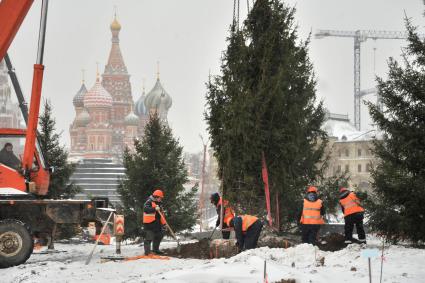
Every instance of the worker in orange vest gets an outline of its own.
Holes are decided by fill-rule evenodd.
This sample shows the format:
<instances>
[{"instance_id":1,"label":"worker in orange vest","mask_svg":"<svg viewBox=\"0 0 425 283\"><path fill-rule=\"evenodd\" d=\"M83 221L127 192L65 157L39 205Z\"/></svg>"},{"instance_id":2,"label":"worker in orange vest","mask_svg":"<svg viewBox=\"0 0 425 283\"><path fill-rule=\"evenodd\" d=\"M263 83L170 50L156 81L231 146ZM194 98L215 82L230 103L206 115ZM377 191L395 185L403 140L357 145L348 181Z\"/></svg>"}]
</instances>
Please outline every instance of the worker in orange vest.
<instances>
[{"instance_id":1,"label":"worker in orange vest","mask_svg":"<svg viewBox=\"0 0 425 283\"><path fill-rule=\"evenodd\" d=\"M354 226L355 224L358 236L358 242L362 243L366 243L366 237L363 225L364 213L364 208L360 205L360 201L357 197L355 193L344 187L340 189L340 203L343 214L344 212L345 227L344 225L345 235L345 243L348 244L353 243L353 232Z\"/></svg>"},{"instance_id":2,"label":"worker in orange vest","mask_svg":"<svg viewBox=\"0 0 425 283\"><path fill-rule=\"evenodd\" d=\"M234 228L235 234L237 240L237 244L239 252L249 249L254 249L257 247L257 243L263 226L261 220L254 216L250 215L240 215L242 216L237 216L227 221L227 226Z\"/></svg>"},{"instance_id":3,"label":"worker in orange vest","mask_svg":"<svg viewBox=\"0 0 425 283\"><path fill-rule=\"evenodd\" d=\"M321 200L317 197L318 189L313 186L308 186L305 197L303 203L303 208L300 221L301 225L302 237L302 242L311 244L315 245L318 233L320 229L321 225L325 223L324 220L325 210Z\"/></svg>"},{"instance_id":4,"label":"worker in orange vest","mask_svg":"<svg viewBox=\"0 0 425 283\"><path fill-rule=\"evenodd\" d=\"M160 255L164 253L159 250L160 244L164 235L163 231L163 227L165 224L165 220L160 214L162 202L164 195L163 191L157 188L147 200L144 205L143 210L143 222L145 233L144 245L145 255L148 255L152 253ZM152 249L150 248L152 243Z\"/></svg>"},{"instance_id":5,"label":"worker in orange vest","mask_svg":"<svg viewBox=\"0 0 425 283\"><path fill-rule=\"evenodd\" d=\"M223 200L218 193L213 193L210 198L211 203L216 207L216 211L218 216L216 223L216 227L220 226L221 216L221 207L223 204L223 215L224 213L223 222L223 229L228 229L229 227L227 224L231 219L235 217L235 214L233 210L230 206L228 201L227 200ZM223 239L229 239L230 237L230 231L223 230L222 235Z\"/></svg>"}]
</instances>

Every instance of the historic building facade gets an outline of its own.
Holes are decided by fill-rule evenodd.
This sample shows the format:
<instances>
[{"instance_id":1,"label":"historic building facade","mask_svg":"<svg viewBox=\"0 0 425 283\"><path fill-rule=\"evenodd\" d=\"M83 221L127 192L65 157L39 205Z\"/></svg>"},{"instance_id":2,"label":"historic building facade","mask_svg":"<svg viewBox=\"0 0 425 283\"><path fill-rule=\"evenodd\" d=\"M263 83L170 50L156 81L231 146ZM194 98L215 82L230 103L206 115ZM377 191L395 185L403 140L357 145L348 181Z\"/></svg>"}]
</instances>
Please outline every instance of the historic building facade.
<instances>
[{"instance_id":1,"label":"historic building facade","mask_svg":"<svg viewBox=\"0 0 425 283\"><path fill-rule=\"evenodd\" d=\"M370 171L376 162L376 157L372 154L373 145L373 141L376 135L375 131L357 131L348 119L348 115L344 115L328 113L324 128L327 132L329 136L329 144L327 149L330 154L329 166L326 173L328 177L345 172L350 178L350 186L355 189L365 190L369 190L371 187L370 183L371 179Z\"/></svg>"},{"instance_id":2,"label":"historic building facade","mask_svg":"<svg viewBox=\"0 0 425 283\"><path fill-rule=\"evenodd\" d=\"M110 26L112 37L112 43L107 64L102 75L97 74L95 83L88 91L84 81L72 100L75 110L75 118L70 127L71 146L70 153L70 158L112 158L120 160L125 148L133 149L133 140L143 135L145 126L151 114L156 113L166 124L168 112L172 104L172 99L162 86L158 75L156 84L148 94L142 93L134 104L133 98L130 77L121 52L119 42L120 24L115 17Z\"/></svg>"}]
</instances>

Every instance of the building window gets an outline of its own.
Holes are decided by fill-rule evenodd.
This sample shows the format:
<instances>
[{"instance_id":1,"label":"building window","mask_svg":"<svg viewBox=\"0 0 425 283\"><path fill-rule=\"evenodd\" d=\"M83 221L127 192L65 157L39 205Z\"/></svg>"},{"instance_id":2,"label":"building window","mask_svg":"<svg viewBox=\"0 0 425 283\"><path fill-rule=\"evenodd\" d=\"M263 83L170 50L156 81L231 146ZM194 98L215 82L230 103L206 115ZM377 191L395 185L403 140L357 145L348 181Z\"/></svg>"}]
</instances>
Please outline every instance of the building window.
<instances>
[{"instance_id":1,"label":"building window","mask_svg":"<svg viewBox=\"0 0 425 283\"><path fill-rule=\"evenodd\" d=\"M348 173L349 171L349 166L347 163L345 166L345 172Z\"/></svg>"},{"instance_id":2,"label":"building window","mask_svg":"<svg viewBox=\"0 0 425 283\"><path fill-rule=\"evenodd\" d=\"M341 150L339 150L338 153L339 157L343 156L342 155Z\"/></svg>"},{"instance_id":3,"label":"building window","mask_svg":"<svg viewBox=\"0 0 425 283\"><path fill-rule=\"evenodd\" d=\"M370 172L371 170L371 164L369 163L367 164L366 165L366 172Z\"/></svg>"},{"instance_id":4,"label":"building window","mask_svg":"<svg viewBox=\"0 0 425 283\"><path fill-rule=\"evenodd\" d=\"M338 165L337 168L337 173L340 173L341 171L341 165Z\"/></svg>"},{"instance_id":5,"label":"building window","mask_svg":"<svg viewBox=\"0 0 425 283\"><path fill-rule=\"evenodd\" d=\"M361 164L358 164L358 172L362 172L362 168Z\"/></svg>"},{"instance_id":6,"label":"building window","mask_svg":"<svg viewBox=\"0 0 425 283\"><path fill-rule=\"evenodd\" d=\"M360 157L362 154L362 150L360 149L358 149L358 156Z\"/></svg>"},{"instance_id":7,"label":"building window","mask_svg":"<svg viewBox=\"0 0 425 283\"><path fill-rule=\"evenodd\" d=\"M345 149L345 153L346 157L349 157L349 150L347 149Z\"/></svg>"}]
</instances>

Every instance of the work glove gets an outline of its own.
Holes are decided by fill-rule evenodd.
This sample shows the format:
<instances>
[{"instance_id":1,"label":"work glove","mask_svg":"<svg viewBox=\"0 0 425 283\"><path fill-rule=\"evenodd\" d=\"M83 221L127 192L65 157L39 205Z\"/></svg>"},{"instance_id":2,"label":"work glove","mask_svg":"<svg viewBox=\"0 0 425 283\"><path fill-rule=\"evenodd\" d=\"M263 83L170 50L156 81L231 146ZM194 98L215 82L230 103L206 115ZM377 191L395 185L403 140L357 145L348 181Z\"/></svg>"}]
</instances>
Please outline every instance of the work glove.
<instances>
[{"instance_id":1,"label":"work glove","mask_svg":"<svg viewBox=\"0 0 425 283\"><path fill-rule=\"evenodd\" d=\"M155 210L159 212L161 210L160 206L157 205L155 208Z\"/></svg>"},{"instance_id":2,"label":"work glove","mask_svg":"<svg viewBox=\"0 0 425 283\"><path fill-rule=\"evenodd\" d=\"M220 225L220 221L217 221L215 227L218 227Z\"/></svg>"}]
</instances>

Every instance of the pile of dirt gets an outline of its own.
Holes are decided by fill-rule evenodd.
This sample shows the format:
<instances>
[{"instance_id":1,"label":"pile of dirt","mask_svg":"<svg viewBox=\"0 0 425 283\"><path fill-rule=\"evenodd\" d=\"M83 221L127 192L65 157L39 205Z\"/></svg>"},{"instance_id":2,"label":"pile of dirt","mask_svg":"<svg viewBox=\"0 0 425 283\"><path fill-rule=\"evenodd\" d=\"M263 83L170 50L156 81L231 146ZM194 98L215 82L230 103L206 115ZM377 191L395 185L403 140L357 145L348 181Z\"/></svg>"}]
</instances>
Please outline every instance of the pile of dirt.
<instances>
[{"instance_id":1,"label":"pile of dirt","mask_svg":"<svg viewBox=\"0 0 425 283\"><path fill-rule=\"evenodd\" d=\"M181 258L205 259L218 258L222 258L220 257L228 258L237 254L238 250L235 244L236 240L234 239L228 240L216 239L211 241L207 239L202 239L197 242L181 244L180 248L180 252L175 248L164 250L165 254L169 256ZM289 248L301 243L300 236L291 234L279 236L269 234L261 237L258 242L258 247L281 248ZM319 249L326 251L335 251L340 250L346 247L344 236L337 233L331 233L319 238L318 245Z\"/></svg>"},{"instance_id":2,"label":"pile of dirt","mask_svg":"<svg viewBox=\"0 0 425 283\"><path fill-rule=\"evenodd\" d=\"M210 257L210 242L206 239L201 239L200 241L192 243L182 244L181 243L180 249L180 253L178 252L176 248L168 249L164 249L165 255L181 258L207 259L211 258Z\"/></svg>"},{"instance_id":3,"label":"pile of dirt","mask_svg":"<svg viewBox=\"0 0 425 283\"><path fill-rule=\"evenodd\" d=\"M345 240L344 236L338 233L330 233L320 238L320 239L317 244L320 250L327 251L337 251L343 249L347 246L344 242Z\"/></svg>"},{"instance_id":4,"label":"pile of dirt","mask_svg":"<svg viewBox=\"0 0 425 283\"><path fill-rule=\"evenodd\" d=\"M299 239L298 239L292 235L277 236L275 235L266 235L259 238L258 245L259 247L280 248L287 248L295 246L295 245L300 243Z\"/></svg>"},{"instance_id":5,"label":"pile of dirt","mask_svg":"<svg viewBox=\"0 0 425 283\"><path fill-rule=\"evenodd\" d=\"M296 280L294 279L282 279L279 281L274 282L276 283L296 283Z\"/></svg>"},{"instance_id":6,"label":"pile of dirt","mask_svg":"<svg viewBox=\"0 0 425 283\"><path fill-rule=\"evenodd\" d=\"M217 239L210 241L207 239L202 239L197 242L182 244L180 247L180 252L178 252L177 248L168 249L164 249L164 253L168 256L183 258L205 259L218 258L229 258L237 254L238 250L236 246L236 240L233 239L229 240Z\"/></svg>"}]
</instances>

